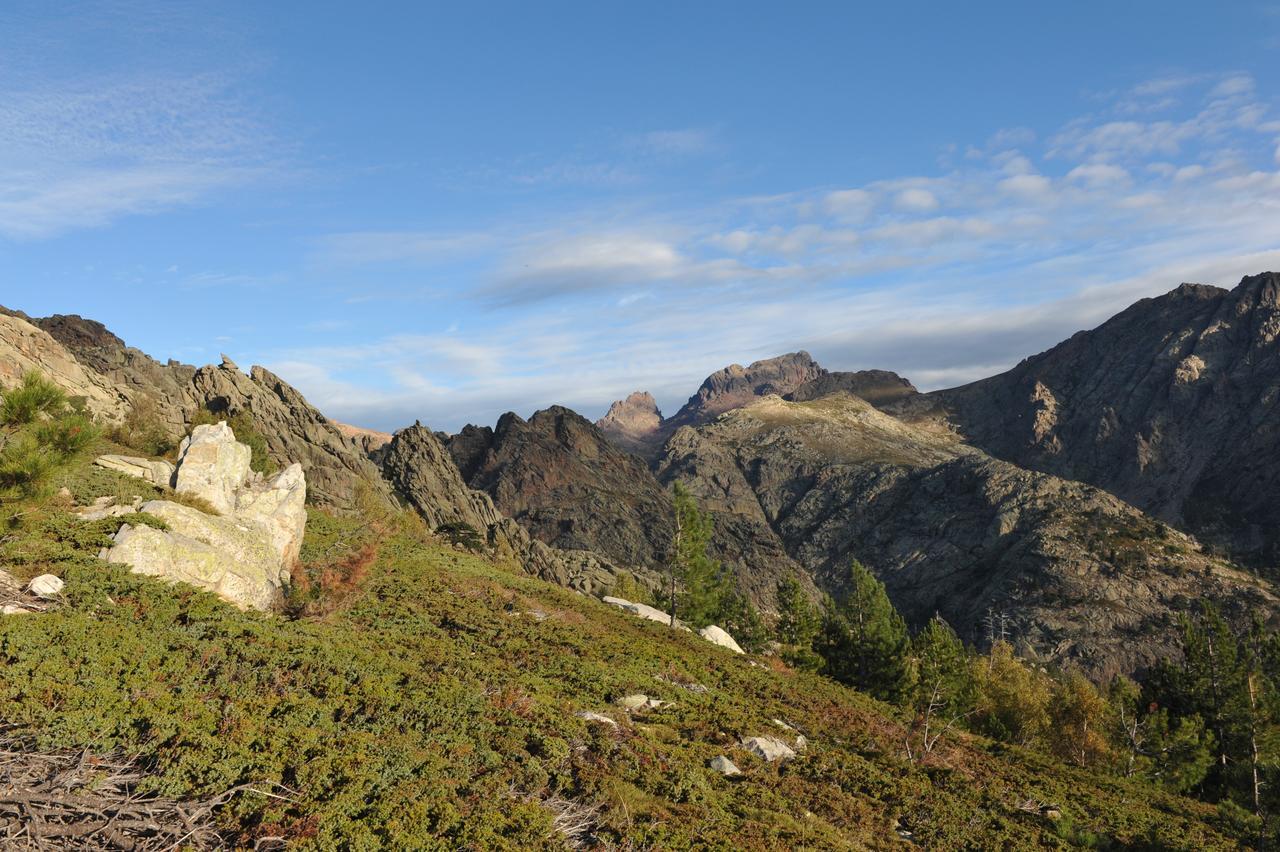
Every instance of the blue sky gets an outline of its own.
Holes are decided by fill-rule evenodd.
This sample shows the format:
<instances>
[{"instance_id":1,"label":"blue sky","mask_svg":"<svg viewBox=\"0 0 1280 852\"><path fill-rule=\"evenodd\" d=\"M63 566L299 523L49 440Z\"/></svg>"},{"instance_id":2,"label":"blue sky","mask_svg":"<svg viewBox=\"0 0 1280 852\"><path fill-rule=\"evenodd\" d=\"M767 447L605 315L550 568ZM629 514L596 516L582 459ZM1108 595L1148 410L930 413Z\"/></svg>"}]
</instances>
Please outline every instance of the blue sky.
<instances>
[{"instance_id":1,"label":"blue sky","mask_svg":"<svg viewBox=\"0 0 1280 852\"><path fill-rule=\"evenodd\" d=\"M650 389L670 414L712 369L805 347L830 369L894 368L928 389L992 374L1143 297L1191 280L1231 285L1245 273L1280 268L1280 15L1279 3L451 3L62 3L10 0L0 7L0 302L40 316L56 312L90 315L154 356L201 364L228 356L274 369L335 418L386 429L420 420L445 430L561 402L594 417L629 390Z\"/></svg>"}]
</instances>

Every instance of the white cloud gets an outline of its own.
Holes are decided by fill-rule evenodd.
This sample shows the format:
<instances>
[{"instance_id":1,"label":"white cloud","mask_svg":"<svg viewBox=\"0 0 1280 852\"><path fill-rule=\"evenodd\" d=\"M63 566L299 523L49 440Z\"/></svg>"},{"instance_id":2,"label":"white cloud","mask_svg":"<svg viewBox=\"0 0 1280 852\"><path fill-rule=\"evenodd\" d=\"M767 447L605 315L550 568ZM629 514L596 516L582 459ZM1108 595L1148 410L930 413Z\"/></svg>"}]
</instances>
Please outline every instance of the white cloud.
<instances>
[{"instance_id":1,"label":"white cloud","mask_svg":"<svg viewBox=\"0 0 1280 852\"><path fill-rule=\"evenodd\" d=\"M1067 179L1079 182L1093 188L1125 183L1131 178L1128 171L1121 167L1104 163L1091 163L1075 167L1066 175Z\"/></svg>"},{"instance_id":2,"label":"white cloud","mask_svg":"<svg viewBox=\"0 0 1280 852\"><path fill-rule=\"evenodd\" d=\"M1036 199L1045 198L1052 194L1052 183L1047 177L1037 174L1017 174L999 181L997 186L1000 191L1011 194Z\"/></svg>"},{"instance_id":3,"label":"white cloud","mask_svg":"<svg viewBox=\"0 0 1280 852\"><path fill-rule=\"evenodd\" d=\"M898 193L895 199L895 206L900 210L912 212L927 212L937 209L940 205L935 195L927 189L919 188L907 188Z\"/></svg>"}]
</instances>

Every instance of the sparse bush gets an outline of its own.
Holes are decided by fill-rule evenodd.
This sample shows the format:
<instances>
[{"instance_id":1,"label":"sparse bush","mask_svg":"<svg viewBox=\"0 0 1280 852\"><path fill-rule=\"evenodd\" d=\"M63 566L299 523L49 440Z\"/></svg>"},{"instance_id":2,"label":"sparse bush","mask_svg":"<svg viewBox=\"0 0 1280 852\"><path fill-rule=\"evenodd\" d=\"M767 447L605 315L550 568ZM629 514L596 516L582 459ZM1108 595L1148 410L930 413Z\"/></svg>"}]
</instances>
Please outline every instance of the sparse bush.
<instances>
[{"instance_id":1,"label":"sparse bush","mask_svg":"<svg viewBox=\"0 0 1280 852\"><path fill-rule=\"evenodd\" d=\"M20 386L4 392L0 404L0 499L19 499L37 496L47 487L51 475L72 461L94 442L99 432L83 411L71 404L61 389L35 372L28 372Z\"/></svg>"},{"instance_id":2,"label":"sparse bush","mask_svg":"<svg viewBox=\"0 0 1280 852\"><path fill-rule=\"evenodd\" d=\"M451 544L463 547L468 550L475 552L480 551L484 545L484 541L479 532L471 525L464 522L450 522L439 526L435 529L436 534L442 537Z\"/></svg>"},{"instance_id":3,"label":"sparse bush","mask_svg":"<svg viewBox=\"0 0 1280 852\"><path fill-rule=\"evenodd\" d=\"M166 456L176 449L178 443L162 421L159 404L154 397L144 394L134 400L123 422L109 431L108 436L112 441L148 456L155 457Z\"/></svg>"}]
</instances>

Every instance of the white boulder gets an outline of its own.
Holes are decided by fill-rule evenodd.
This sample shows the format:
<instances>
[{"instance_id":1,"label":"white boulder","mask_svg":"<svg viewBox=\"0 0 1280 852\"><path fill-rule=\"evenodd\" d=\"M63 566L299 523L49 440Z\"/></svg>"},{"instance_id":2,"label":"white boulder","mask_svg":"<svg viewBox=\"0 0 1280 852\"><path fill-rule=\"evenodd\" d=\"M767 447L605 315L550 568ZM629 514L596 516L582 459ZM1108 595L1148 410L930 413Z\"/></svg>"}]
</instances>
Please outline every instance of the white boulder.
<instances>
[{"instance_id":1,"label":"white boulder","mask_svg":"<svg viewBox=\"0 0 1280 852\"><path fill-rule=\"evenodd\" d=\"M606 603L620 608L636 616L667 625L671 625L671 618L669 614L650 606L640 603L631 602L621 598L606 596L601 599ZM678 618L675 623L677 628L688 629Z\"/></svg>"},{"instance_id":2,"label":"white boulder","mask_svg":"<svg viewBox=\"0 0 1280 852\"><path fill-rule=\"evenodd\" d=\"M742 774L740 769L726 756L722 755L712 759L709 763L711 769L727 777L737 776Z\"/></svg>"},{"instance_id":3,"label":"white boulder","mask_svg":"<svg viewBox=\"0 0 1280 852\"><path fill-rule=\"evenodd\" d=\"M758 736L743 739L740 743L741 747L767 762L785 761L796 757L796 753L784 742L774 737L768 736Z\"/></svg>"},{"instance_id":4,"label":"white boulder","mask_svg":"<svg viewBox=\"0 0 1280 852\"><path fill-rule=\"evenodd\" d=\"M699 631L699 635L706 640L720 646L739 654L744 654L743 650L736 642L733 637L721 628L715 625L709 625Z\"/></svg>"},{"instance_id":5,"label":"white boulder","mask_svg":"<svg viewBox=\"0 0 1280 852\"><path fill-rule=\"evenodd\" d=\"M56 599L60 596L64 586L63 580L51 574L43 574L32 579L27 586L27 591L31 594L44 600L51 600Z\"/></svg>"},{"instance_id":6,"label":"white boulder","mask_svg":"<svg viewBox=\"0 0 1280 852\"><path fill-rule=\"evenodd\" d=\"M234 435L224 422L213 426L199 426L183 444L174 478L175 490L203 498L222 514L213 515L173 501L155 500L140 505L136 510L165 520L167 530L125 524L116 534L111 547L103 551L102 557L111 562L131 565L134 572L188 583L207 590L242 608L269 610L278 603L299 554L305 530L306 481L301 466L294 463L268 481L249 475L250 448L234 440Z\"/></svg>"},{"instance_id":7,"label":"white boulder","mask_svg":"<svg viewBox=\"0 0 1280 852\"><path fill-rule=\"evenodd\" d=\"M180 444L177 470L174 476L174 491L204 499L222 514L230 514L236 508L236 493L244 484L250 473L251 451L249 447L236 441L233 431L224 421L214 425L200 425Z\"/></svg>"}]
</instances>

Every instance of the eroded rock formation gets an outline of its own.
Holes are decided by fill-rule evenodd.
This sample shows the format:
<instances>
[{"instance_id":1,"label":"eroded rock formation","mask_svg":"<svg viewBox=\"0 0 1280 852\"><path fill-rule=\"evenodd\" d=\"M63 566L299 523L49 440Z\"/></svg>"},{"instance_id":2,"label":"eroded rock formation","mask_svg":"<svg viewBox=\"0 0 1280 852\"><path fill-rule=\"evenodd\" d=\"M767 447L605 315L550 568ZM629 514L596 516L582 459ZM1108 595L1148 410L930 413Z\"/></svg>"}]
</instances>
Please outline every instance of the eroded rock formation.
<instances>
[{"instance_id":1,"label":"eroded rock formation","mask_svg":"<svg viewBox=\"0 0 1280 852\"><path fill-rule=\"evenodd\" d=\"M212 592L241 607L267 611L278 605L301 547L306 521L306 482L301 466L295 463L267 481L249 470L249 447L236 441L226 422L198 427L184 444L174 476L175 490L212 506L218 513L167 500L153 500L142 504L137 511L162 519L166 528L124 524L101 556L108 561L130 565L134 572L184 582ZM150 469L141 458L131 465L113 463L111 467L150 479Z\"/></svg>"}]
</instances>

